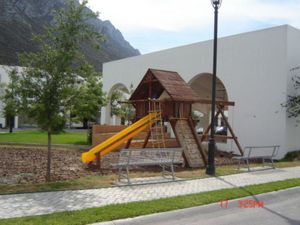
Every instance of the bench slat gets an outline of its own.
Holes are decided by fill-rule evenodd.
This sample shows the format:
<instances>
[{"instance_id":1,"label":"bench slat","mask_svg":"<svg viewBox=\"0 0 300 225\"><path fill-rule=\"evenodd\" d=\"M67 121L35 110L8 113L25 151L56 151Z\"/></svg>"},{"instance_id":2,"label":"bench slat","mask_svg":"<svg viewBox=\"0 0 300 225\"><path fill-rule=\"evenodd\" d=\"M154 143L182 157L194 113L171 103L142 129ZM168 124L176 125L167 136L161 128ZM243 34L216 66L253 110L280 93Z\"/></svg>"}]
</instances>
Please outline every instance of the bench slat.
<instances>
[{"instance_id":1,"label":"bench slat","mask_svg":"<svg viewBox=\"0 0 300 225\"><path fill-rule=\"evenodd\" d=\"M120 152L119 158L119 162L113 165L117 167L119 165L140 165L142 166L143 164L147 165L151 164L152 165L157 165L174 163L179 164L177 163L182 163L182 155L183 149L181 148L170 148L166 149L122 149Z\"/></svg>"},{"instance_id":2,"label":"bench slat","mask_svg":"<svg viewBox=\"0 0 300 225\"><path fill-rule=\"evenodd\" d=\"M129 173L129 166L150 166L157 165L162 166L163 174L167 172L172 174L172 179L175 180L174 173L174 169L173 164L179 164L183 162L182 158L183 148L165 148L161 149L157 148L153 148L151 149L123 149L120 151L118 163L111 165L114 167L119 169L119 178L123 177L127 178L128 184L130 184ZM126 171L126 175L122 175L122 171L124 168ZM165 167L169 167L171 171L168 172Z\"/></svg>"}]
</instances>

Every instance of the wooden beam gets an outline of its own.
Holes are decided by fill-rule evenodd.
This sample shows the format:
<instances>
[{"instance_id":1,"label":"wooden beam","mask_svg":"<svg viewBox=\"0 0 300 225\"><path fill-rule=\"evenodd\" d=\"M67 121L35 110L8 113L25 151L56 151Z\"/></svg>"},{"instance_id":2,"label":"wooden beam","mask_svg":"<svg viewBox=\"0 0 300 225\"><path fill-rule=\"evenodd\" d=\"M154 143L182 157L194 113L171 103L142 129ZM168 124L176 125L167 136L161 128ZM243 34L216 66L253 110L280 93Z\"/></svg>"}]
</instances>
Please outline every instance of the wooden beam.
<instances>
[{"instance_id":1,"label":"wooden beam","mask_svg":"<svg viewBox=\"0 0 300 225\"><path fill-rule=\"evenodd\" d=\"M188 121L189 126L191 130L193 136L195 140L199 151L202 157L203 162L206 168L207 164L207 159L205 154L201 146L201 142L200 144L197 134L193 125L193 123L191 117L190 117Z\"/></svg>"},{"instance_id":2,"label":"wooden beam","mask_svg":"<svg viewBox=\"0 0 300 225\"><path fill-rule=\"evenodd\" d=\"M235 102L230 101L226 101L216 100L216 105L227 106L234 106L235 104ZM211 104L212 102L211 100L207 99L198 99L200 100L196 100L195 103L206 104Z\"/></svg>"},{"instance_id":3,"label":"wooden beam","mask_svg":"<svg viewBox=\"0 0 300 225\"><path fill-rule=\"evenodd\" d=\"M171 121L176 120L174 121L181 120L188 120L188 118L184 118L178 117L180 118L174 117L170 117L169 119L170 121L173 120Z\"/></svg>"},{"instance_id":4,"label":"wooden beam","mask_svg":"<svg viewBox=\"0 0 300 225\"><path fill-rule=\"evenodd\" d=\"M178 120L173 120L171 121L170 122L171 126L173 131L175 135L176 141L177 139L177 144L181 147L183 147L181 144L179 137L179 136L176 129L175 129L177 121ZM184 160L184 167L189 166L188 162L184 153L183 151L183 155L182 153Z\"/></svg>"},{"instance_id":5,"label":"wooden beam","mask_svg":"<svg viewBox=\"0 0 300 225\"><path fill-rule=\"evenodd\" d=\"M218 105L218 110L221 114L223 119L231 134L242 156L244 155L244 153L240 144L233 130L226 117L223 111L223 108L219 106Z\"/></svg>"},{"instance_id":6,"label":"wooden beam","mask_svg":"<svg viewBox=\"0 0 300 225\"><path fill-rule=\"evenodd\" d=\"M207 104L211 104L211 100L207 99L200 99L199 97L199 99L192 101L177 101L166 99L161 100L155 99L156 100L149 99L132 100L124 101L118 101L118 103L129 103L131 104L137 102L148 102L150 100L150 101L159 102L174 102L183 103L181 102L192 103L190 104L194 103ZM235 106L235 102L229 101L223 101L217 100L216 103L216 105L225 106Z\"/></svg>"},{"instance_id":7,"label":"wooden beam","mask_svg":"<svg viewBox=\"0 0 300 225\"><path fill-rule=\"evenodd\" d=\"M152 80L153 80L152 76L150 76L149 81L147 84L148 86L148 97L151 98L152 94Z\"/></svg>"},{"instance_id":8,"label":"wooden beam","mask_svg":"<svg viewBox=\"0 0 300 225\"><path fill-rule=\"evenodd\" d=\"M150 137L151 135L151 129L149 129L149 130L146 137L145 138L144 143L142 148L146 148L147 145Z\"/></svg>"},{"instance_id":9,"label":"wooden beam","mask_svg":"<svg viewBox=\"0 0 300 225\"><path fill-rule=\"evenodd\" d=\"M126 149L128 149L130 146L133 138L130 138L127 142L125 148Z\"/></svg>"},{"instance_id":10,"label":"wooden beam","mask_svg":"<svg viewBox=\"0 0 300 225\"><path fill-rule=\"evenodd\" d=\"M235 138L231 136L221 135L215 135L215 138L216 142L226 142L226 140L231 139L233 140ZM199 135L200 139L203 139L203 141L208 141L209 139L209 135Z\"/></svg>"},{"instance_id":11,"label":"wooden beam","mask_svg":"<svg viewBox=\"0 0 300 225\"><path fill-rule=\"evenodd\" d=\"M103 176L103 172L101 164L101 155L100 151L95 154L96 156L96 165L97 167L100 171Z\"/></svg>"},{"instance_id":12,"label":"wooden beam","mask_svg":"<svg viewBox=\"0 0 300 225\"><path fill-rule=\"evenodd\" d=\"M211 128L211 122L209 125L203 133L203 135L202 135L200 143L202 143L204 140L205 136L208 136L208 134ZM215 116L216 120L217 119L220 113L221 112L217 112L217 114Z\"/></svg>"}]
</instances>

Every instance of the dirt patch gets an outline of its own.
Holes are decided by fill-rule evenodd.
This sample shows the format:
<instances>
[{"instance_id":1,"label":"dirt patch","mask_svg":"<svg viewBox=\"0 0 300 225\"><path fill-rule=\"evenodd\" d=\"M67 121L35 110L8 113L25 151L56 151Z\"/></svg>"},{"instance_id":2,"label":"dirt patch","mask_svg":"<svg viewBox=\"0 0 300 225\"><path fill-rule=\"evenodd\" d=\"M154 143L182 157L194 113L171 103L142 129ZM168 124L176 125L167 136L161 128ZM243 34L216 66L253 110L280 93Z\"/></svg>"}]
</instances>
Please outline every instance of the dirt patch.
<instances>
[{"instance_id":1,"label":"dirt patch","mask_svg":"<svg viewBox=\"0 0 300 225\"><path fill-rule=\"evenodd\" d=\"M36 183L40 183L45 182L47 149L43 147L26 147L4 146L0 146L0 184L13 184ZM100 173L99 170L90 169L81 162L81 155L83 151L68 149L53 149L52 154L52 158L51 173L53 181L60 181L74 179L84 176L95 175ZM117 155L114 153L102 158L102 165L109 168L111 163L117 160Z\"/></svg>"},{"instance_id":2,"label":"dirt patch","mask_svg":"<svg viewBox=\"0 0 300 225\"><path fill-rule=\"evenodd\" d=\"M0 184L14 184L37 183L41 183L45 182L47 151L46 147L28 146L0 146ZM74 179L86 176L99 175L102 173L95 164L90 167L82 163L81 158L82 150L70 149L66 149L54 147L52 154L52 158L51 171L52 181L61 181ZM112 168L110 164L117 163L119 153L117 152L112 152L101 158L101 166L106 173L110 173ZM222 152L216 152L216 165L232 165L233 163L231 156ZM152 169L148 169L151 171L156 171Z\"/></svg>"}]
</instances>

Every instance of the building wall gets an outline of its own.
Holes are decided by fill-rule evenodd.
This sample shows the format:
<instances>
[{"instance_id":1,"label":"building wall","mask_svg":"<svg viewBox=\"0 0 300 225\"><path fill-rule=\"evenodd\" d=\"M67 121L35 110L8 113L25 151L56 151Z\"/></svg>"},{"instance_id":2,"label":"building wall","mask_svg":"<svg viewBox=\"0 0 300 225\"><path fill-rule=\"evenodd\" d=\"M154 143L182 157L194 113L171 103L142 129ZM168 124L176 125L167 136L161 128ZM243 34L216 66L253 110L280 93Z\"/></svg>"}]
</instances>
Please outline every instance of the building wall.
<instances>
[{"instance_id":1,"label":"building wall","mask_svg":"<svg viewBox=\"0 0 300 225\"><path fill-rule=\"evenodd\" d=\"M9 82L8 71L10 67L6 66L2 66L0 65L0 94L2 97L4 93L4 89L3 85L4 85ZM0 125L1 123L2 127L5 127L6 123L5 118L3 116L2 112L3 108L3 104L1 100L0 102Z\"/></svg>"},{"instance_id":2,"label":"building wall","mask_svg":"<svg viewBox=\"0 0 300 225\"><path fill-rule=\"evenodd\" d=\"M281 104L285 100L286 76L286 26L282 26L276 28L268 29L239 35L226 38L220 41L219 71L218 75L223 82L229 94L229 100L235 101L236 105L229 115L233 122L235 130L242 146L252 145L280 145L282 148L280 157L285 154L285 140L284 136L285 126L285 110L282 109Z\"/></svg>"},{"instance_id":3,"label":"building wall","mask_svg":"<svg viewBox=\"0 0 300 225\"><path fill-rule=\"evenodd\" d=\"M287 37L288 39L287 44L288 42L288 48L287 52L288 62L286 70L288 75L287 78L287 84L286 95L292 95L296 94L300 95L300 89L297 93L294 89L292 79L295 75L300 76L300 47L299 43L300 39L300 31L292 27L288 27ZM286 117L286 134L285 132L287 151L300 150L300 117L296 118L290 118Z\"/></svg>"},{"instance_id":4,"label":"building wall","mask_svg":"<svg viewBox=\"0 0 300 225\"><path fill-rule=\"evenodd\" d=\"M227 37L219 39L218 46L218 71L217 76L223 83L226 88L230 102L235 100L236 106L229 110L229 120L233 126L242 146L253 145L280 145L281 149L280 156L284 155L286 150L290 149L291 146L287 146L286 141L286 112L280 105L286 100L287 74L287 32L290 28L287 25ZM199 73L211 73L212 69L212 48L213 44L211 40L203 42L170 49L135 57L125 59L104 64L103 70L104 80L104 88L107 92L115 83L122 83L128 87L132 82L135 88L144 75L148 68L160 69L177 71L187 83ZM227 149L236 150L233 145L228 144ZM295 30L295 33L299 34L299 30ZM296 56L291 54L292 58ZM299 61L299 58L293 60Z\"/></svg>"},{"instance_id":5,"label":"building wall","mask_svg":"<svg viewBox=\"0 0 300 225\"><path fill-rule=\"evenodd\" d=\"M2 97L4 93L4 89L3 85L7 84L9 81L9 76L8 76L10 69L11 71L14 67L15 68L19 71L22 69L19 67L8 66L4 65L0 65L0 94ZM6 126L6 122L4 117L3 116L3 104L1 100L0 103L0 124L4 127ZM15 117L15 128L18 128L18 117Z\"/></svg>"}]
</instances>

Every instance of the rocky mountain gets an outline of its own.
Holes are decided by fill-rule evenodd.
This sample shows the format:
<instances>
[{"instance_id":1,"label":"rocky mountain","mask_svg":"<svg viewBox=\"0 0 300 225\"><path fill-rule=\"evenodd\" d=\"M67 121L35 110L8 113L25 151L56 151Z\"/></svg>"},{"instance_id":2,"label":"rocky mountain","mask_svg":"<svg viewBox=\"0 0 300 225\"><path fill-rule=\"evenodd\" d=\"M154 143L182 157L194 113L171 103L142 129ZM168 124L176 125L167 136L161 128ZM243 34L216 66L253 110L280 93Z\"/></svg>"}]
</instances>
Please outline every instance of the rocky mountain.
<instances>
[{"instance_id":1,"label":"rocky mountain","mask_svg":"<svg viewBox=\"0 0 300 225\"><path fill-rule=\"evenodd\" d=\"M0 0L0 64L9 65L18 65L18 59L17 54L22 52L35 51L38 47L32 40L32 33L42 33L45 25L49 25L53 19L53 10L66 6L66 0ZM103 21L99 19L94 19L90 21L96 30L104 36L105 40L101 46L101 50L96 50L91 47L84 46L84 52L90 62L95 66L97 70L102 70L102 63L127 57L138 55L140 54L138 50L133 48L124 38L119 30L118 30L112 25L110 21Z\"/></svg>"}]
</instances>

